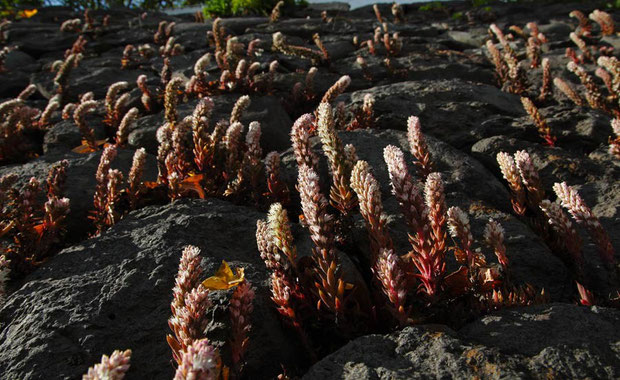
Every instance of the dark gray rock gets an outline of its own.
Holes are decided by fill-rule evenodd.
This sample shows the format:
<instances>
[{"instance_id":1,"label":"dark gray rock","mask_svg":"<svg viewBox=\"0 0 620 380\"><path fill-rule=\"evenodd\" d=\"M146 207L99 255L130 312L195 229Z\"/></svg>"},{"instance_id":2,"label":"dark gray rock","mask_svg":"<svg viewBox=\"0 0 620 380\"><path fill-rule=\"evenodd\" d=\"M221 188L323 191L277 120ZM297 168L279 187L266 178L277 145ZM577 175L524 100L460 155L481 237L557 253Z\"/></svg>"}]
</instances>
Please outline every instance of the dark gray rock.
<instances>
[{"instance_id":1,"label":"dark gray rock","mask_svg":"<svg viewBox=\"0 0 620 380\"><path fill-rule=\"evenodd\" d=\"M342 2L326 2L324 3L312 3L308 5L308 8L312 10L323 11L347 11L350 9L350 5L348 3Z\"/></svg>"},{"instance_id":2,"label":"dark gray rock","mask_svg":"<svg viewBox=\"0 0 620 380\"><path fill-rule=\"evenodd\" d=\"M15 98L23 90L30 84L30 80L29 75L18 71L9 72L0 74L0 80L2 80L2 86L0 89L0 96L3 98Z\"/></svg>"},{"instance_id":3,"label":"dark gray rock","mask_svg":"<svg viewBox=\"0 0 620 380\"><path fill-rule=\"evenodd\" d=\"M504 311L486 316L456 332L443 326L429 325L409 327L390 335L370 335L356 339L313 366L303 379L388 379L477 378L495 379L510 378L592 378L611 379L619 376L620 357L618 351L620 314L617 310L594 307L590 309L566 304L550 304Z\"/></svg>"},{"instance_id":4,"label":"dark gray rock","mask_svg":"<svg viewBox=\"0 0 620 380\"><path fill-rule=\"evenodd\" d=\"M479 34L475 35L470 32L466 31L448 31L448 36L455 41L465 45L471 48L478 48L482 46L485 42L485 36Z\"/></svg>"},{"instance_id":5,"label":"dark gray rock","mask_svg":"<svg viewBox=\"0 0 620 380\"><path fill-rule=\"evenodd\" d=\"M59 31L60 24L46 24L36 27L27 24L20 27L12 26L9 37L11 43L19 46L20 50L33 57L36 58L48 53L56 53L63 52L71 47L74 42L78 37L78 34L72 33L63 33Z\"/></svg>"},{"instance_id":6,"label":"dark gray rock","mask_svg":"<svg viewBox=\"0 0 620 380\"><path fill-rule=\"evenodd\" d=\"M44 153L55 153L68 151L81 145L82 136L73 120L64 120L49 128L44 136L43 149Z\"/></svg>"},{"instance_id":7,"label":"dark gray rock","mask_svg":"<svg viewBox=\"0 0 620 380\"><path fill-rule=\"evenodd\" d=\"M548 24L539 24L539 30L549 39L556 39L565 38L574 30L574 26L564 22L553 22Z\"/></svg>"},{"instance_id":8,"label":"dark gray rock","mask_svg":"<svg viewBox=\"0 0 620 380\"><path fill-rule=\"evenodd\" d=\"M614 50L620 49L620 39L616 36L605 36L600 40L603 42L604 42L614 48Z\"/></svg>"},{"instance_id":9,"label":"dark gray rock","mask_svg":"<svg viewBox=\"0 0 620 380\"><path fill-rule=\"evenodd\" d=\"M95 95L95 99L99 100L104 98L110 85L120 81L127 81L134 87L136 80L139 75L148 73L141 70L121 70L120 65L120 58L114 59L108 57L99 59L84 59L78 67L72 69L69 74L69 79L67 89L67 93L65 94L66 102L72 101L76 101L80 95L92 91ZM40 93L45 97L49 98L56 94L56 88L53 82L55 73L45 72L40 72L33 75L32 81L36 84Z\"/></svg>"},{"instance_id":10,"label":"dark gray rock","mask_svg":"<svg viewBox=\"0 0 620 380\"><path fill-rule=\"evenodd\" d=\"M19 50L14 50L8 54L5 60L4 65L9 72L14 71L22 71L31 72L35 71L39 69L39 64L35 60L35 59L26 53Z\"/></svg>"},{"instance_id":11,"label":"dark gray rock","mask_svg":"<svg viewBox=\"0 0 620 380\"><path fill-rule=\"evenodd\" d=\"M458 79L454 80L428 80L404 82L375 87L369 89L341 95L336 101L344 101L349 106L357 107L362 105L364 95L370 93L375 97L375 114L378 115L376 124L379 129L397 129L406 130L406 121L409 116L414 115L420 117L423 131L427 134L438 138L456 147L461 147L473 144L487 133L480 125L484 120L497 114L520 115L524 113L518 97L501 91L495 87L465 82ZM510 133L508 125L503 131Z\"/></svg>"}]
</instances>

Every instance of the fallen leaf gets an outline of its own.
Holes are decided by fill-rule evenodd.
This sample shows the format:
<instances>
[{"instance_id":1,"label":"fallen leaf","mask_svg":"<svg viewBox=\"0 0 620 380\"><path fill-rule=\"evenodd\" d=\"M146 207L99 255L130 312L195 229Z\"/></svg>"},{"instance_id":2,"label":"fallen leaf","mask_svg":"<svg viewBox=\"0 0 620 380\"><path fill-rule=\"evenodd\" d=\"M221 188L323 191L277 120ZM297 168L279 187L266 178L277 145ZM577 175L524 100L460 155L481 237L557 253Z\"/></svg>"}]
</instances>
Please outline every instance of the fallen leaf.
<instances>
[{"instance_id":1,"label":"fallen leaf","mask_svg":"<svg viewBox=\"0 0 620 380\"><path fill-rule=\"evenodd\" d=\"M236 273L234 274L227 262L223 260L221 265L214 276L212 276L203 281L202 284L204 287L210 290L225 290L230 289L236 286L244 280L244 268L235 268Z\"/></svg>"},{"instance_id":2,"label":"fallen leaf","mask_svg":"<svg viewBox=\"0 0 620 380\"><path fill-rule=\"evenodd\" d=\"M72 152L80 154L84 154L91 153L97 151L97 149L94 149L90 147L86 141L82 141L82 145L79 146L73 149L72 148ZM102 146L108 141L106 140L98 140L95 142L97 147Z\"/></svg>"},{"instance_id":3,"label":"fallen leaf","mask_svg":"<svg viewBox=\"0 0 620 380\"><path fill-rule=\"evenodd\" d=\"M21 11L18 13L18 17L26 18L30 18L38 13L38 10L36 9L32 9L28 10L25 10Z\"/></svg>"}]
</instances>

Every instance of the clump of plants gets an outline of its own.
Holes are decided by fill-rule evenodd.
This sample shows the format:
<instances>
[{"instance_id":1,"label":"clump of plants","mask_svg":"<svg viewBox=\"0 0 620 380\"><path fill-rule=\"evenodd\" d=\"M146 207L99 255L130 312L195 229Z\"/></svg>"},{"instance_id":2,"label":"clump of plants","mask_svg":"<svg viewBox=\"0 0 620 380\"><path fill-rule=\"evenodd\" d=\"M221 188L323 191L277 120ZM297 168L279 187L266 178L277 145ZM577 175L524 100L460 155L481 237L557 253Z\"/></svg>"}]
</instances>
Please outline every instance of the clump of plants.
<instances>
[{"instance_id":1,"label":"clump of plants","mask_svg":"<svg viewBox=\"0 0 620 380\"><path fill-rule=\"evenodd\" d=\"M273 45L273 49L287 55L294 56L310 60L313 65L325 64L329 63L329 54L323 44L318 34L313 35L313 40L319 51L303 46L293 45L289 43L281 32L277 32L272 35Z\"/></svg>"},{"instance_id":2,"label":"clump of plants","mask_svg":"<svg viewBox=\"0 0 620 380\"><path fill-rule=\"evenodd\" d=\"M208 52L195 62L194 69L194 74L186 85L186 92L199 97L210 96L223 92L235 92L244 94L255 93L270 93L272 89L274 76L278 68L278 61L273 61L269 64L267 73L262 73L261 63L257 59L260 49L261 39L251 40L247 47L235 37L227 34L220 18L213 21L213 28L208 34L208 42L214 46L214 53ZM221 71L218 77L211 74L207 70L214 61Z\"/></svg>"},{"instance_id":3,"label":"clump of plants","mask_svg":"<svg viewBox=\"0 0 620 380\"><path fill-rule=\"evenodd\" d=\"M336 133L331 105L321 102L318 111L318 131L332 176L329 195L323 195L317 168L318 157L310 148L308 131L300 128L308 127L307 116L300 118L293 129L292 138L299 174L297 187L301 201L300 223L308 229L313 245L310 257L299 258L288 212L280 203L272 204L267 219L257 222L257 243L261 256L272 273L271 282L272 298L283 319L298 335L310 357L321 356L334 347L358 335L416 323L438 321L454 325L466 313L481 313L508 306L527 305L545 301L544 291L538 291L528 284L515 284L510 275L509 256L504 245L504 230L498 222L490 220L484 232L485 241L499 262L489 263L482 254L471 249L474 241L467 214L457 207L446 206L441 174L433 171L432 159L420 130L418 118L409 119L409 141L423 186L421 190L409 170L402 151L394 146L385 147L384 156L390 177L393 192L409 230L410 252L397 252L393 244L382 202L380 187L368 162L358 160L354 153L348 153ZM357 252L347 235L352 231L346 222L358 209L366 224L370 256ZM458 268L450 273L447 269L448 254L458 263ZM344 252L355 255L359 263L352 270ZM454 239L452 246L448 240L448 234ZM351 275L356 269L362 276Z\"/></svg>"},{"instance_id":4,"label":"clump of plants","mask_svg":"<svg viewBox=\"0 0 620 380\"><path fill-rule=\"evenodd\" d=\"M240 122L243 112L250 104L250 96L241 96L233 108L229 120L212 121L213 100L205 96L200 100L192 114L180 121L176 109L182 80L174 77L168 84L164 100L165 109L164 113L165 121L156 133L159 144L157 157L158 175L156 182L141 182L146 153L143 148L136 151L126 186L124 185L122 172L110 168L120 142L126 140L118 136L125 135L120 127L117 136L117 144L108 146L104 149L96 176L97 182L92 217L97 234L114 224L126 213L147 203L158 203L185 197L221 197L237 202L263 205L269 198L288 203L288 189L280 177L280 159L277 153L273 152L264 157L260 145L261 127L259 122L251 122L244 137L245 126Z\"/></svg>"},{"instance_id":5,"label":"clump of plants","mask_svg":"<svg viewBox=\"0 0 620 380\"><path fill-rule=\"evenodd\" d=\"M167 340L172 350L173 357L178 365L175 379L191 379L195 378L214 379L240 378L244 367L244 356L249 346L249 333L251 329L251 316L253 308L254 291L249 281L245 279L243 269L238 267L234 273L224 260L214 276L202 280L200 249L188 245L183 251L173 291L173 300L171 304L172 315L168 323L174 335L168 335ZM221 349L217 349L209 343L205 333L209 320L206 312L211 306L208 296L210 291L224 291L234 289L229 301L230 329L230 336L225 349L230 352L230 360L227 365L222 358Z\"/></svg>"},{"instance_id":6,"label":"clump of plants","mask_svg":"<svg viewBox=\"0 0 620 380\"><path fill-rule=\"evenodd\" d=\"M243 140L244 125L240 122L241 116L250 103L250 96L241 96L235 105L229 119L212 124L211 117L214 102L209 98L202 98L191 117L178 121L171 116L158 132L158 139L160 143L158 155L158 165L159 169L158 184L166 186L172 199L192 194L202 198L209 196L221 196L238 201L259 203L269 178L279 178L279 161L272 160L267 168L264 164L260 145L261 127L258 122L251 122ZM272 170L266 174L265 169Z\"/></svg>"},{"instance_id":7,"label":"clump of plants","mask_svg":"<svg viewBox=\"0 0 620 380\"><path fill-rule=\"evenodd\" d=\"M580 11L574 11L569 14L579 22L574 31L570 33L569 38L579 50L579 55L570 47L566 49L567 64L566 68L578 78L584 90L583 94L569 82L559 77L553 77L548 59L542 57L542 46L550 41L539 30L537 24L533 22L527 23L526 28L527 32L519 26L513 25L509 27L510 33L506 34L496 25L492 24L489 29L489 34L499 41L500 50L493 40L488 40L485 46L494 65L498 82L503 90L520 95L524 108L531 117L546 145L553 146L557 139L547 124L543 115L539 110L540 106L547 104L553 96L551 83L561 93L578 106L588 106L616 117L620 114L618 90L618 61L612 54L612 50L602 42L601 37L613 33L614 25L610 15L602 11L596 10L587 17ZM536 91L527 79L527 71L540 68L542 76L540 88ZM513 46L518 46L523 40L529 64L514 50ZM606 94L602 91L594 77L596 76L605 84ZM587 68L592 62L598 65L592 74ZM591 20L598 24L598 30L592 26Z\"/></svg>"},{"instance_id":8,"label":"clump of plants","mask_svg":"<svg viewBox=\"0 0 620 380\"><path fill-rule=\"evenodd\" d=\"M51 167L46 181L43 185L33 176L26 184L19 186L17 182L18 178L13 174L6 175L0 178L0 246L2 250L2 266L10 269L11 277L18 278L32 271L62 247L62 239L64 232L64 222L69 211L70 203L68 198L63 197L66 179L67 161L59 161Z\"/></svg>"},{"instance_id":9,"label":"clump of plants","mask_svg":"<svg viewBox=\"0 0 620 380\"><path fill-rule=\"evenodd\" d=\"M123 215L138 207L140 199L144 194L146 190L145 185L142 181L142 177L146 158L145 148L137 149L133 157L132 166L128 174L126 184L124 181L123 173L117 169L111 169L111 164L117 154L117 147L114 145L108 145L102 153L96 174L96 184L93 204L94 208L90 216L93 222L95 229L95 234L99 234L109 227L113 225L121 219Z\"/></svg>"},{"instance_id":10,"label":"clump of plants","mask_svg":"<svg viewBox=\"0 0 620 380\"><path fill-rule=\"evenodd\" d=\"M497 158L502 174L511 191L511 201L514 212L533 228L536 233L543 238L551 249L571 270L579 291L582 304L594 304L594 297L588 288L590 280L585 277L584 267L584 259L582 251L582 240L570 220L561 208L565 207L577 224L583 226L590 236L597 248L601 260L609 272L609 286L616 289L620 288L614 249L607 233L600 222L575 189L565 183L554 183L553 189L560 203L551 202L547 197L546 192L538 172L529 154L525 151L516 151L514 157L504 152L498 153ZM606 304L614 304L620 300L619 294L614 294L608 300L600 299L596 302Z\"/></svg>"},{"instance_id":11,"label":"clump of plants","mask_svg":"<svg viewBox=\"0 0 620 380\"><path fill-rule=\"evenodd\" d=\"M47 128L51 111L42 113L39 109L31 107L26 104L27 99L34 94L36 88L33 84L24 89L16 98L4 102L0 104L0 162L4 163L9 162L18 162L35 156L39 150L38 141L42 140L42 131ZM57 98L50 102L53 108L56 104Z\"/></svg>"}]
</instances>

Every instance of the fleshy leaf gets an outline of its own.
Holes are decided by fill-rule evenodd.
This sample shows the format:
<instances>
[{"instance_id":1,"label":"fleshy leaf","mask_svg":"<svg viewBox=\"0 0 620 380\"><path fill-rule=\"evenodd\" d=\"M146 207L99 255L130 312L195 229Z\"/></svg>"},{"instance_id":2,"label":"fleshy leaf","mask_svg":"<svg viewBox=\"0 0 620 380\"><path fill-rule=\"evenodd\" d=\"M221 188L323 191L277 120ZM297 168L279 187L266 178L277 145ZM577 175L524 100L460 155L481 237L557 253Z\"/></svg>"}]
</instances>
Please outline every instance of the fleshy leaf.
<instances>
[{"instance_id":1,"label":"fleshy leaf","mask_svg":"<svg viewBox=\"0 0 620 380\"><path fill-rule=\"evenodd\" d=\"M183 180L180 185L180 188L187 191L195 191L198 195L200 199L205 199L206 194L200 182L203 180L204 176L205 175L200 174L191 176Z\"/></svg>"},{"instance_id":2,"label":"fleshy leaf","mask_svg":"<svg viewBox=\"0 0 620 380\"><path fill-rule=\"evenodd\" d=\"M469 287L468 270L466 266L461 266L458 270L448 275L444 280L446 288L449 293L454 296L460 296L466 293L466 292Z\"/></svg>"}]
</instances>

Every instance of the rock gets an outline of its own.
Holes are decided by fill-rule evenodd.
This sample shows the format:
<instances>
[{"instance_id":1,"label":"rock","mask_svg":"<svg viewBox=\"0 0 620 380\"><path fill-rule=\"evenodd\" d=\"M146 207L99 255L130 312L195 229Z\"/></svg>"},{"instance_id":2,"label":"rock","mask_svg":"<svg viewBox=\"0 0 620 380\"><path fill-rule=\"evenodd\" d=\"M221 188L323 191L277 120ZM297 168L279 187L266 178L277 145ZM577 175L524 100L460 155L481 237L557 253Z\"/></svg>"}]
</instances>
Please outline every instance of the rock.
<instances>
[{"instance_id":1,"label":"rock","mask_svg":"<svg viewBox=\"0 0 620 380\"><path fill-rule=\"evenodd\" d=\"M460 43L472 48L478 48L482 46L485 42L484 36L476 35L472 35L472 33L465 31L450 31L446 34L453 40Z\"/></svg>"},{"instance_id":2,"label":"rock","mask_svg":"<svg viewBox=\"0 0 620 380\"><path fill-rule=\"evenodd\" d=\"M620 49L620 39L616 36L605 36L600 40L610 45L614 48L614 50Z\"/></svg>"},{"instance_id":3,"label":"rock","mask_svg":"<svg viewBox=\"0 0 620 380\"><path fill-rule=\"evenodd\" d=\"M33 57L19 50L14 50L8 54L4 62L4 66L9 72L20 71L32 72L36 71L40 69L39 64L37 64Z\"/></svg>"},{"instance_id":4,"label":"rock","mask_svg":"<svg viewBox=\"0 0 620 380\"><path fill-rule=\"evenodd\" d=\"M15 98L23 90L27 87L30 83L29 75L19 72L9 72L0 74L0 80L2 80L2 86L0 89L0 97L5 98Z\"/></svg>"},{"instance_id":5,"label":"rock","mask_svg":"<svg viewBox=\"0 0 620 380\"><path fill-rule=\"evenodd\" d=\"M566 304L550 304L504 311L486 316L456 332L443 326L424 325L409 327L389 335L371 335L358 338L314 365L302 379L414 379L437 378L539 378L543 375L564 378L615 378L620 374L617 342L619 338L620 313L616 310L594 307L590 309ZM585 334L574 334L580 330Z\"/></svg>"},{"instance_id":6,"label":"rock","mask_svg":"<svg viewBox=\"0 0 620 380\"><path fill-rule=\"evenodd\" d=\"M25 284L10 296L0 313L3 324L1 333L0 370L7 379L31 379L45 377L52 373L57 378L78 378L104 354L109 354L116 349L132 349L131 368L127 378L170 379L174 375L171 353L165 338L170 332L167 321L170 316L171 293L183 245L192 244L202 249L204 277L214 273L224 259L234 267L244 267L246 275L256 289L256 296L246 370L254 379L274 378L281 370L280 364L291 369L305 360L289 335L283 332L266 285L268 273L258 254L255 244L255 221L264 216L252 210L216 200L188 200L160 207L148 207L133 213L99 237L88 240L63 251L26 279ZM219 304L214 309L208 334L225 337L228 314ZM215 338L214 343L223 344Z\"/></svg>"},{"instance_id":7,"label":"rock","mask_svg":"<svg viewBox=\"0 0 620 380\"><path fill-rule=\"evenodd\" d=\"M93 40L88 42L88 48L103 53L115 48L119 48L120 50L116 55L118 58L122 53L122 49L128 44L132 44L136 46L146 43L153 44L153 33L143 29L136 28L135 26L131 27L123 25L113 25L108 29L106 29L105 34ZM120 67L120 60L115 63Z\"/></svg>"},{"instance_id":8,"label":"rock","mask_svg":"<svg viewBox=\"0 0 620 380\"><path fill-rule=\"evenodd\" d=\"M49 128L44 137L43 148L44 153L61 152L66 152L81 145L82 136L75 123L71 120L64 120Z\"/></svg>"},{"instance_id":9,"label":"rock","mask_svg":"<svg viewBox=\"0 0 620 380\"><path fill-rule=\"evenodd\" d=\"M246 31L249 32L263 32L274 33L279 31L285 36L288 43L298 45L308 45L314 49L317 49L312 40L313 33L318 33L322 36L329 33L331 27L319 18L308 19L302 18L304 19L284 19L275 24L270 24L263 26L259 29L251 28ZM350 23L342 24L343 29L342 32L350 32L355 31L356 26ZM296 40L296 38L300 38L306 41L305 43Z\"/></svg>"},{"instance_id":10,"label":"rock","mask_svg":"<svg viewBox=\"0 0 620 380\"><path fill-rule=\"evenodd\" d=\"M553 22L549 24L539 24L539 31L543 33L549 39L555 39L566 38L570 33L574 31L574 26L564 22Z\"/></svg>"},{"instance_id":11,"label":"rock","mask_svg":"<svg viewBox=\"0 0 620 380\"><path fill-rule=\"evenodd\" d=\"M270 19L267 17L232 17L228 18L222 19L222 25L231 33L237 35L248 33L248 29L260 25L267 23Z\"/></svg>"},{"instance_id":12,"label":"rock","mask_svg":"<svg viewBox=\"0 0 620 380\"><path fill-rule=\"evenodd\" d=\"M92 90L95 94L95 98L100 100L104 98L110 85L119 81L128 81L133 87L138 76L146 72L120 70L120 60L114 68L105 66L98 69L90 69L88 60L84 60L76 70L71 72L70 76L69 85L70 93L76 96Z\"/></svg>"},{"instance_id":13,"label":"rock","mask_svg":"<svg viewBox=\"0 0 620 380\"><path fill-rule=\"evenodd\" d=\"M150 115L139 118L131 129L131 131L128 136L128 143L131 147L136 148L144 147L150 154L157 154L157 150L159 145L156 139L156 131L163 123L163 113ZM191 112L186 112L188 116Z\"/></svg>"},{"instance_id":14,"label":"rock","mask_svg":"<svg viewBox=\"0 0 620 380\"><path fill-rule=\"evenodd\" d=\"M499 177L501 177L496 159L497 153L502 151L512 154L519 150L526 150L532 158L541 178L544 187L550 191L553 183L566 181L571 184L578 184L601 179L610 180L618 175L618 167L602 165L581 155L573 153L561 148L552 148L501 136L496 136L481 140L472 146L472 154L485 166Z\"/></svg>"},{"instance_id":15,"label":"rock","mask_svg":"<svg viewBox=\"0 0 620 380\"><path fill-rule=\"evenodd\" d=\"M120 59L102 58L104 59L83 60L78 67L72 69L69 74L69 79L67 89L67 101L76 101L80 95L90 91L94 92L96 101L104 98L110 85L119 81L128 81L134 87L137 77L142 74L146 74L146 72L138 70L129 71L120 69ZM55 86L53 83L55 73L45 72L40 72L33 75L33 81L43 96L49 98L56 94Z\"/></svg>"},{"instance_id":16,"label":"rock","mask_svg":"<svg viewBox=\"0 0 620 380\"><path fill-rule=\"evenodd\" d=\"M351 55L355 50L349 38L329 39L331 38L322 38L323 42L331 60L337 60Z\"/></svg>"},{"instance_id":17,"label":"rock","mask_svg":"<svg viewBox=\"0 0 620 380\"><path fill-rule=\"evenodd\" d=\"M324 11L345 11L343 12L349 11L351 7L348 3L342 2L325 2L321 3L310 3L307 8L311 10Z\"/></svg>"},{"instance_id":18,"label":"rock","mask_svg":"<svg viewBox=\"0 0 620 380\"><path fill-rule=\"evenodd\" d=\"M21 51L37 59L44 54L53 53L61 53L70 48L79 35L72 33L63 33L59 31L60 24L37 24L26 23L19 26L12 25L9 36L11 44L18 45Z\"/></svg>"},{"instance_id":19,"label":"rock","mask_svg":"<svg viewBox=\"0 0 620 380\"><path fill-rule=\"evenodd\" d=\"M372 94L375 99L376 126L381 129L406 129L406 119L412 115L419 116L424 133L438 138L458 148L473 144L488 132L479 125L484 120L499 113L511 115L522 115L524 112L517 96L503 92L493 86L469 83L456 79L451 80L434 80L410 81L375 87L369 89L341 95L336 101L344 101L348 107L360 107L365 94ZM510 133L509 127L505 127L504 131Z\"/></svg>"},{"instance_id":20,"label":"rock","mask_svg":"<svg viewBox=\"0 0 620 380\"><path fill-rule=\"evenodd\" d=\"M590 377L595 378L614 378L619 376L618 367L620 360L618 349L620 314L617 310L598 307L588 308L565 304L540 305L522 309L507 310L484 317L458 331L464 338L485 346L497 348L501 353L509 355L522 355L528 358L532 374L544 372L566 378ZM575 331L587 333L576 335Z\"/></svg>"}]
</instances>

